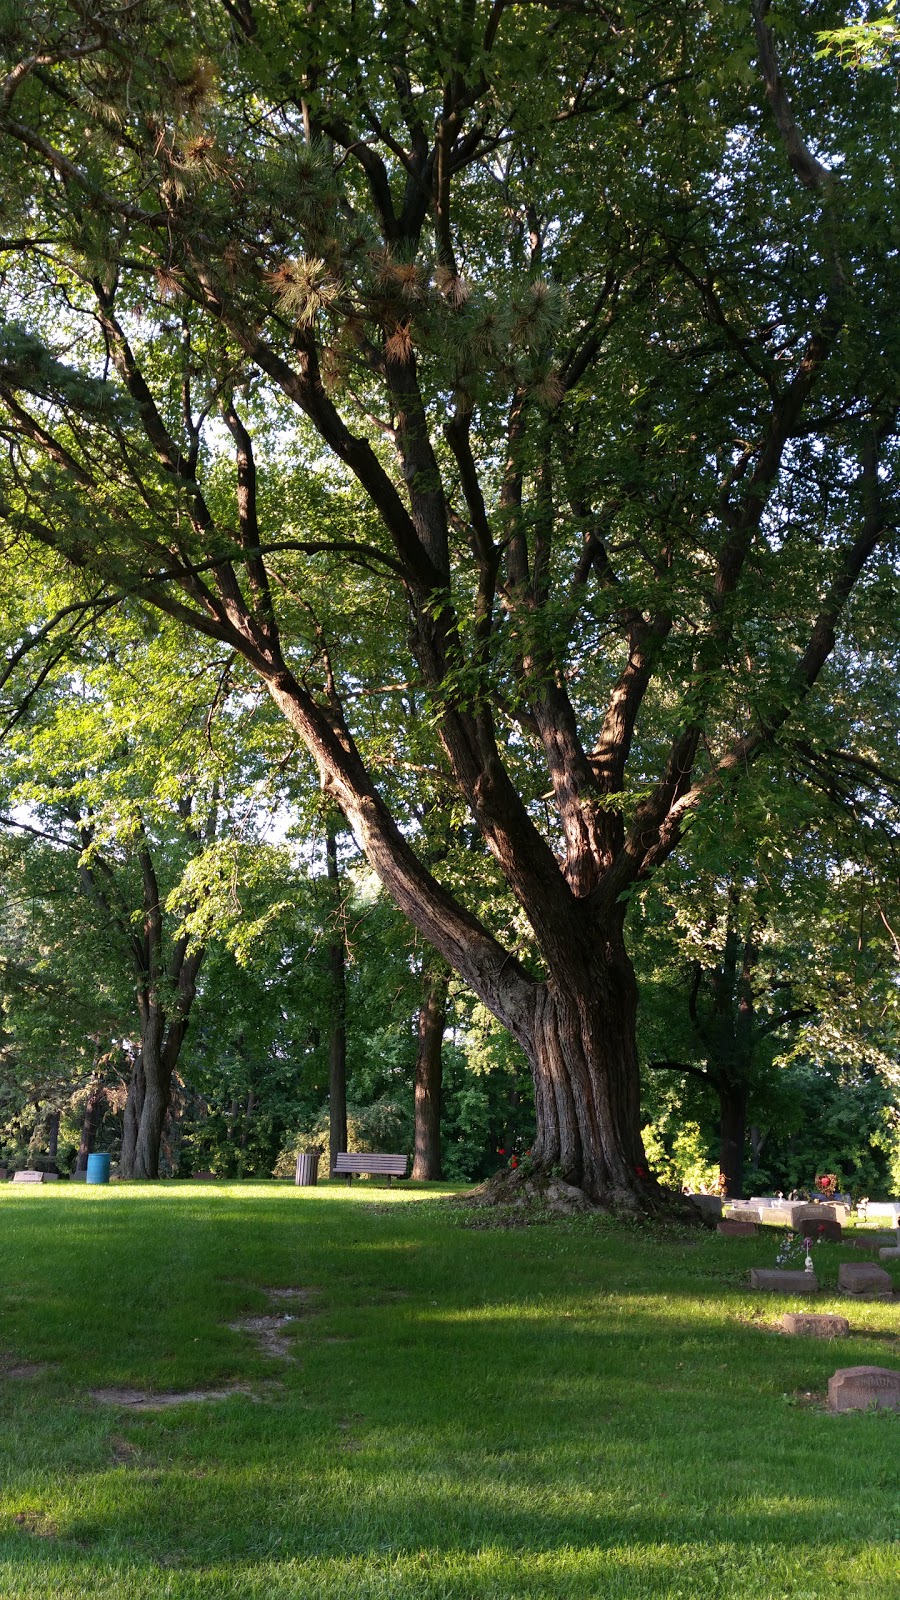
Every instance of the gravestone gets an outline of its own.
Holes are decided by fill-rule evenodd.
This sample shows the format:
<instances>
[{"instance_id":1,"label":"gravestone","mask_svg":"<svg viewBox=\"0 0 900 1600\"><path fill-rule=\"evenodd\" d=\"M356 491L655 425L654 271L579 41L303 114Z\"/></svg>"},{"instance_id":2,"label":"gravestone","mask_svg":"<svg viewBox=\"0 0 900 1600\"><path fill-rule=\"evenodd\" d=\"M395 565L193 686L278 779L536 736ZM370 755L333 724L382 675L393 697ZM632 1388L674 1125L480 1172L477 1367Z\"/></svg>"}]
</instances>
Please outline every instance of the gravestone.
<instances>
[{"instance_id":1,"label":"gravestone","mask_svg":"<svg viewBox=\"0 0 900 1600\"><path fill-rule=\"evenodd\" d=\"M900 1247L897 1246L880 1247L878 1253L880 1260L900 1260Z\"/></svg>"},{"instance_id":2,"label":"gravestone","mask_svg":"<svg viewBox=\"0 0 900 1600\"><path fill-rule=\"evenodd\" d=\"M879 1223L890 1221L893 1226L900 1226L900 1202L891 1202L887 1203L868 1203L865 1209L866 1220L874 1220Z\"/></svg>"},{"instance_id":3,"label":"gravestone","mask_svg":"<svg viewBox=\"0 0 900 1600\"><path fill-rule=\"evenodd\" d=\"M717 1220L722 1216L723 1202L720 1196L692 1193L687 1197L704 1216L708 1220Z\"/></svg>"},{"instance_id":4,"label":"gravestone","mask_svg":"<svg viewBox=\"0 0 900 1600\"><path fill-rule=\"evenodd\" d=\"M797 1209L795 1215L798 1228L808 1222L817 1223L826 1219L833 1221L838 1220L836 1207L831 1204L801 1204Z\"/></svg>"},{"instance_id":5,"label":"gravestone","mask_svg":"<svg viewBox=\"0 0 900 1600\"><path fill-rule=\"evenodd\" d=\"M892 1280L885 1270L873 1263L852 1262L840 1264L838 1278L838 1289L841 1293L865 1299L879 1299L892 1298L893 1290Z\"/></svg>"},{"instance_id":6,"label":"gravestone","mask_svg":"<svg viewBox=\"0 0 900 1600\"><path fill-rule=\"evenodd\" d=\"M13 1179L13 1183L33 1183L37 1184L57 1180L59 1174L40 1171L23 1169L15 1173Z\"/></svg>"},{"instance_id":7,"label":"gravestone","mask_svg":"<svg viewBox=\"0 0 900 1600\"><path fill-rule=\"evenodd\" d=\"M751 1269L750 1275L751 1287L777 1293L794 1294L812 1294L818 1291L818 1282L814 1272L774 1269Z\"/></svg>"},{"instance_id":8,"label":"gravestone","mask_svg":"<svg viewBox=\"0 0 900 1600\"><path fill-rule=\"evenodd\" d=\"M725 1218L728 1220L746 1222L757 1224L762 1220L759 1208L743 1202L727 1202L725 1209Z\"/></svg>"},{"instance_id":9,"label":"gravestone","mask_svg":"<svg viewBox=\"0 0 900 1600\"><path fill-rule=\"evenodd\" d=\"M786 1203L766 1208L762 1213L762 1220L773 1226L792 1227L794 1222L794 1207Z\"/></svg>"},{"instance_id":10,"label":"gravestone","mask_svg":"<svg viewBox=\"0 0 900 1600\"><path fill-rule=\"evenodd\" d=\"M850 1332L850 1326L847 1318L837 1315L798 1313L790 1313L782 1316L780 1325L783 1332L793 1335L823 1338L848 1337Z\"/></svg>"},{"instance_id":11,"label":"gravestone","mask_svg":"<svg viewBox=\"0 0 900 1600\"><path fill-rule=\"evenodd\" d=\"M828 1400L830 1408L838 1413L855 1410L882 1409L900 1410L900 1371L875 1367L861 1366L837 1370L829 1381Z\"/></svg>"},{"instance_id":12,"label":"gravestone","mask_svg":"<svg viewBox=\"0 0 900 1600\"><path fill-rule=\"evenodd\" d=\"M717 1231L724 1236L737 1238L757 1236L759 1230L757 1224L753 1221L730 1218L717 1222Z\"/></svg>"},{"instance_id":13,"label":"gravestone","mask_svg":"<svg viewBox=\"0 0 900 1600\"><path fill-rule=\"evenodd\" d=\"M854 1249L865 1252L870 1252L896 1245L897 1237L895 1233L890 1234L882 1232L861 1236L857 1234L850 1242Z\"/></svg>"},{"instance_id":14,"label":"gravestone","mask_svg":"<svg viewBox=\"0 0 900 1600\"><path fill-rule=\"evenodd\" d=\"M843 1237L842 1224L838 1221L825 1217L820 1219L805 1220L796 1225L800 1234L804 1237L810 1237L813 1241L822 1240L828 1242L841 1242Z\"/></svg>"}]
</instances>

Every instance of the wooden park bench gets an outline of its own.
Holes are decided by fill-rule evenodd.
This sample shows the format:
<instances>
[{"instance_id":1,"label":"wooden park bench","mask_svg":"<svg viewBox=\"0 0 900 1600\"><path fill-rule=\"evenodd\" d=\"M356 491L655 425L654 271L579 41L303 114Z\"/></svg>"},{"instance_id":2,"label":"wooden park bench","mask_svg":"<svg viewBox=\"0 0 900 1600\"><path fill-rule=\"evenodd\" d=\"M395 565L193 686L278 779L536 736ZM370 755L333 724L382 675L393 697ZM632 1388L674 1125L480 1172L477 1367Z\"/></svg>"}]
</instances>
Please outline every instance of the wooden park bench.
<instances>
[{"instance_id":1,"label":"wooden park bench","mask_svg":"<svg viewBox=\"0 0 900 1600\"><path fill-rule=\"evenodd\" d=\"M346 1176L351 1184L354 1175L363 1174L387 1175L389 1185L395 1176L402 1178L407 1177L408 1157L404 1155L375 1153L348 1153L344 1152L337 1155L331 1176Z\"/></svg>"}]
</instances>

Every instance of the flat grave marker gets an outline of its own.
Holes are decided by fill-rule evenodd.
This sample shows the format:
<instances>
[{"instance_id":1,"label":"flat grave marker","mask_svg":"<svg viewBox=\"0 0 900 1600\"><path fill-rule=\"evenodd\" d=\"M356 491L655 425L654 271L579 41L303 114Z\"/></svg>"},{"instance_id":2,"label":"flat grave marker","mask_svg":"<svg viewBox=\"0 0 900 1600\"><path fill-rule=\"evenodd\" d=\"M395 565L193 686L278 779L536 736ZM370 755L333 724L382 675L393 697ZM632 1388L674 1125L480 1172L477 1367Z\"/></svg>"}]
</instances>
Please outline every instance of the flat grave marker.
<instances>
[{"instance_id":1,"label":"flat grave marker","mask_svg":"<svg viewBox=\"0 0 900 1600\"><path fill-rule=\"evenodd\" d=\"M840 1264L838 1276L838 1289L840 1293L863 1299L890 1299L893 1295L893 1286L891 1278L885 1269L873 1263L851 1262Z\"/></svg>"},{"instance_id":2,"label":"flat grave marker","mask_svg":"<svg viewBox=\"0 0 900 1600\"><path fill-rule=\"evenodd\" d=\"M777 1293L794 1294L815 1294L819 1287L815 1273L806 1271L775 1269L751 1269L750 1275L751 1287Z\"/></svg>"},{"instance_id":3,"label":"flat grave marker","mask_svg":"<svg viewBox=\"0 0 900 1600\"><path fill-rule=\"evenodd\" d=\"M829 1381L828 1392L829 1408L837 1412L876 1409L900 1410L900 1371L875 1367L861 1366L837 1370Z\"/></svg>"},{"instance_id":4,"label":"flat grave marker","mask_svg":"<svg viewBox=\"0 0 900 1600\"><path fill-rule=\"evenodd\" d=\"M792 1335L825 1338L848 1337L850 1333L850 1327L848 1319L840 1315L800 1313L789 1313L782 1316L780 1324L782 1332Z\"/></svg>"}]
</instances>

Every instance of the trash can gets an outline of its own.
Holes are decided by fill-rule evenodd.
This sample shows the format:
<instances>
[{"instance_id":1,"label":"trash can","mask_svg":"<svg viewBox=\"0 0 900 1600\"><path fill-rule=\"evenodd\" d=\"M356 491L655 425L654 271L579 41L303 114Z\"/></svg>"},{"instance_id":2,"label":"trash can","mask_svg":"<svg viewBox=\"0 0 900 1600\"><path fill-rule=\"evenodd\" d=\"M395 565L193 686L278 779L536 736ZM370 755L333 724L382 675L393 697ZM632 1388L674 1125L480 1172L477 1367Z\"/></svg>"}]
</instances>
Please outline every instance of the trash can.
<instances>
[{"instance_id":1,"label":"trash can","mask_svg":"<svg viewBox=\"0 0 900 1600\"><path fill-rule=\"evenodd\" d=\"M321 1148L316 1148L300 1152L297 1157L295 1180L296 1186L313 1186L317 1184L319 1162L322 1152Z\"/></svg>"},{"instance_id":2,"label":"trash can","mask_svg":"<svg viewBox=\"0 0 900 1600\"><path fill-rule=\"evenodd\" d=\"M87 1184L109 1184L111 1158L109 1153L93 1153L88 1155L87 1161L86 1180Z\"/></svg>"}]
</instances>

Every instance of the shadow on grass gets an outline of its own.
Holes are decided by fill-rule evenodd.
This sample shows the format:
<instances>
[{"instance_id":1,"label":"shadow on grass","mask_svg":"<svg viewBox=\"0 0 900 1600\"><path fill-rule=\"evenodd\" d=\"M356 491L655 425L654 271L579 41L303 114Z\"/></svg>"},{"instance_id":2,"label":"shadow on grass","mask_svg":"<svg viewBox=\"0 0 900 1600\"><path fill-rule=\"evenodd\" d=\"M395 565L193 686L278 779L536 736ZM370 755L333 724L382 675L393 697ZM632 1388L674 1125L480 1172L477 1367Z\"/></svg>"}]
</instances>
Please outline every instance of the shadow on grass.
<instances>
[{"instance_id":1,"label":"shadow on grass","mask_svg":"<svg viewBox=\"0 0 900 1600\"><path fill-rule=\"evenodd\" d=\"M374 1214L368 1205L255 1188L252 1199L206 1187L162 1208L158 1192L135 1190L3 1210L2 1336L23 1357L59 1360L59 1370L22 1384L0 1383L0 1430L17 1448L4 1462L0 1508L0 1593L31 1600L32 1594L152 1596L410 1596L699 1597L840 1596L896 1592L896 1455L900 1419L886 1414L838 1418L791 1404L796 1391L822 1391L834 1367L886 1360L865 1333L841 1343L786 1340L752 1323L761 1302L731 1277L754 1258L714 1239L696 1242L563 1225L508 1234L464 1232L433 1210L408 1206ZM143 1417L104 1413L85 1393L96 1381L171 1388L277 1374L285 1385L259 1406L243 1398ZM265 1287L315 1286L317 1316L296 1324L297 1369L278 1369L222 1323L266 1306ZM883 1337L897 1317L892 1307L854 1308ZM767 1319L794 1304L766 1300Z\"/></svg>"}]
</instances>

